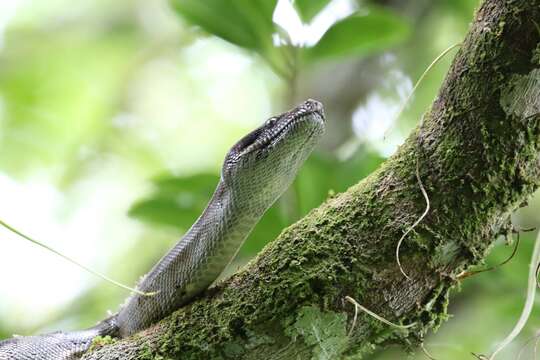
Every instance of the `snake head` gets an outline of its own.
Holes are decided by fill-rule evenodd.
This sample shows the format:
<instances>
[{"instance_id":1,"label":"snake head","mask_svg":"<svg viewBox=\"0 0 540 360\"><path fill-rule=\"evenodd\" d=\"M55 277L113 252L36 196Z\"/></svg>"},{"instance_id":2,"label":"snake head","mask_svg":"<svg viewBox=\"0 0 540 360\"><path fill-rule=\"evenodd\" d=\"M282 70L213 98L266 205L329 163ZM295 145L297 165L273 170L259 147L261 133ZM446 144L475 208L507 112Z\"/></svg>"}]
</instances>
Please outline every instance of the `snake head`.
<instances>
[{"instance_id":1,"label":"snake head","mask_svg":"<svg viewBox=\"0 0 540 360\"><path fill-rule=\"evenodd\" d=\"M228 153L225 159L222 170L222 179L226 186L233 190L237 188L247 195L263 194L264 201L273 201L283 193L293 180L298 170L314 148L325 129L325 119L323 106L320 102L309 99L291 110L268 119L258 128L249 133L235 144Z\"/></svg>"}]
</instances>

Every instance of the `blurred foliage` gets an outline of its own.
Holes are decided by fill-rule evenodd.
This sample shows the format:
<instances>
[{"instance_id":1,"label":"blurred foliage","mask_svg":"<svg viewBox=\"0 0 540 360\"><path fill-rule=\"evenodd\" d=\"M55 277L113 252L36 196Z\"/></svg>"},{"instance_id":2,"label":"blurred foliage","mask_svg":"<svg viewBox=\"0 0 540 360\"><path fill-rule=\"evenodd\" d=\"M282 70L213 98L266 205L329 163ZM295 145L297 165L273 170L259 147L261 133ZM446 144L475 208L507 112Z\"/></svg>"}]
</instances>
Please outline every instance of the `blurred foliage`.
<instances>
[{"instance_id":1,"label":"blurred foliage","mask_svg":"<svg viewBox=\"0 0 540 360\"><path fill-rule=\"evenodd\" d=\"M173 0L172 7L188 21L193 24L199 26L210 33L239 46L249 49L264 52L271 42L271 37L274 30L272 19L272 15L276 4L276 0L210 0L202 2L195 0Z\"/></svg>"},{"instance_id":2,"label":"blurred foliage","mask_svg":"<svg viewBox=\"0 0 540 360\"><path fill-rule=\"evenodd\" d=\"M308 47L293 43L289 38L281 39L290 46L275 46L272 41L272 36L277 33L287 36L272 20L273 12L276 4L276 0L213 0L204 2L196 1L174 0L172 3L175 10L187 21L214 35L241 47L258 52L262 57L266 59L276 72L285 77L298 71L298 63L289 59L298 57L313 62L320 60L362 55L386 49L407 39L410 28L404 19L391 11L382 7L362 7L328 29L318 43ZM328 4L327 0L294 1L300 17L305 22L309 22Z\"/></svg>"},{"instance_id":3,"label":"blurred foliage","mask_svg":"<svg viewBox=\"0 0 540 360\"><path fill-rule=\"evenodd\" d=\"M53 166L55 162L69 163L80 146L96 140L105 135L108 129L105 123L95 120L112 115L118 99L126 58L134 54L133 39L130 35L121 33L105 38L88 38L82 34L75 33L46 35L39 39L29 38L24 40L24 46L4 56L0 69L0 90L3 102L2 115L2 134L10 133L10 136L2 136L2 150L0 154L0 163L6 171L18 173L33 169L38 165ZM101 54L99 58L94 55Z\"/></svg>"},{"instance_id":4,"label":"blurred foliage","mask_svg":"<svg viewBox=\"0 0 540 360\"><path fill-rule=\"evenodd\" d=\"M329 0L295 0L294 5L300 17L303 22L309 22L329 4Z\"/></svg>"},{"instance_id":5,"label":"blurred foliage","mask_svg":"<svg viewBox=\"0 0 540 360\"><path fill-rule=\"evenodd\" d=\"M354 132L354 111L366 108L371 95L377 94L379 112L370 121L381 127L392 113L403 79L413 82L442 50L463 38L478 0L408 1L352 1L351 11L336 19L317 41L299 39L272 20L277 0L122 0L117 2L86 0L74 3L65 0L33 1L20 6L8 26L2 23L2 2L0 6L0 187L12 182L20 185L19 198L35 183L55 188L61 194L56 214L34 212L47 196L24 203L6 199L11 189L0 189L2 217L22 207L29 223L43 217L62 226L81 226L78 217L86 219L80 234L102 226L96 236L94 266L107 269L116 278L133 281L146 272L200 215L218 182L220 165L226 150L239 138L273 114L302 99L316 96L326 105L329 129L327 139L306 162L288 193L269 210L251 234L232 269L252 257L288 225L322 203L331 193L344 191L377 168L413 128L433 100L451 61L448 57L429 74L388 139ZM426 346L439 359L466 358L470 351L485 352L495 341L503 338L519 315L533 234L524 235L517 257L503 268L468 279L451 303L451 312L457 314L437 335L426 338ZM115 309L126 294L94 280L82 279L87 286L61 298L56 307L27 309L23 290L49 273L35 257L33 267L10 268L9 273L27 273L19 288L0 289L0 336L62 328L82 328L102 318L106 309ZM333 2L329 0L295 0L290 3L303 27L313 25ZM540 224L538 196L513 219L526 228ZM497 264L510 252L500 240L485 265ZM401 350L388 350L372 356L378 359L404 358ZM535 317L520 339L528 338L540 325ZM0 261L21 255L0 249ZM51 275L62 283L62 272ZM67 241L82 241L77 235Z\"/></svg>"},{"instance_id":6,"label":"blurred foliage","mask_svg":"<svg viewBox=\"0 0 540 360\"><path fill-rule=\"evenodd\" d=\"M322 60L328 58L336 58L350 56L364 56L371 53L387 49L400 43L407 39L410 33L410 27L401 17L383 8L374 7L362 9L368 13L355 13L340 21L335 24L327 31L316 45L307 50L307 58L313 61Z\"/></svg>"}]
</instances>

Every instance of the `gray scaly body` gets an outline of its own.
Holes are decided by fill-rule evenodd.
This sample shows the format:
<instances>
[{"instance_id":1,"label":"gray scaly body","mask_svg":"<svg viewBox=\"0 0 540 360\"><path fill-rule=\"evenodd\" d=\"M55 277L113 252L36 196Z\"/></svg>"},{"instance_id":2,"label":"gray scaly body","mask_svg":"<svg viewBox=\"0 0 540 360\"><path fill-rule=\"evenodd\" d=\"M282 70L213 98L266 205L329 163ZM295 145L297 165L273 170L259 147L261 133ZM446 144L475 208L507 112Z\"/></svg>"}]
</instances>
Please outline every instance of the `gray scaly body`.
<instances>
[{"instance_id":1,"label":"gray scaly body","mask_svg":"<svg viewBox=\"0 0 540 360\"><path fill-rule=\"evenodd\" d=\"M322 104L313 100L308 100L290 111L269 119L260 127L243 138L231 148L224 161L221 178L212 198L203 213L181 240L168 252L140 282L138 289L144 292L157 292L154 296L131 295L117 314L88 330L67 333L61 332L37 336L19 337L0 342L0 360L65 360L78 359L88 348L96 336L108 335L125 337L147 328L187 303L207 288L219 275L234 257L245 239L264 213L291 184L298 170L311 152L325 129Z\"/></svg>"}]
</instances>

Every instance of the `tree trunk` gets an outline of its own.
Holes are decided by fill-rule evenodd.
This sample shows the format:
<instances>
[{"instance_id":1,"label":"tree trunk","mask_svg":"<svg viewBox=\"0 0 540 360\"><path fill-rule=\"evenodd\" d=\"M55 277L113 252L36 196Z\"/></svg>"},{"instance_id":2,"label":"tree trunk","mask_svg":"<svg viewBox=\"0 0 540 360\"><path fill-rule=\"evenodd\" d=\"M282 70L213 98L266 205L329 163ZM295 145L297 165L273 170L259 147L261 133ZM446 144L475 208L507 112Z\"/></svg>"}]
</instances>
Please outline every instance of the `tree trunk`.
<instances>
[{"instance_id":1,"label":"tree trunk","mask_svg":"<svg viewBox=\"0 0 540 360\"><path fill-rule=\"evenodd\" d=\"M392 157L370 176L344 193L335 196L287 229L240 272L206 292L202 297L151 328L133 337L106 345L85 355L85 359L332 359L367 353L390 343L416 345L430 329L437 327L445 319L449 291L457 282L457 274L482 260L493 241L509 221L509 215L540 185L540 0L486 0L481 7L434 103L423 122ZM365 307L395 323L415 324L406 330L390 327L361 311L354 325L355 307L343 299L351 296ZM430 204L429 214L406 237L401 248L400 259L408 280L401 272L396 261L396 247L399 239L424 211L426 203L421 191L421 183L427 192Z\"/></svg>"}]
</instances>

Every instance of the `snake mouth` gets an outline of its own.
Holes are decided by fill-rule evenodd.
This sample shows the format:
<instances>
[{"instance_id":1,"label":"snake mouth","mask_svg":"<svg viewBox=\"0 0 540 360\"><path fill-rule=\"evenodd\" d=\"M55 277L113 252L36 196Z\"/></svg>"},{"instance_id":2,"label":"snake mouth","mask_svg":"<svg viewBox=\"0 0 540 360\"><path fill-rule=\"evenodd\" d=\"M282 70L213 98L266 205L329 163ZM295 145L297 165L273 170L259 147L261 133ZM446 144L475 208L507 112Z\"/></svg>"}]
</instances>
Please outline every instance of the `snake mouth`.
<instances>
[{"instance_id":1,"label":"snake mouth","mask_svg":"<svg viewBox=\"0 0 540 360\"><path fill-rule=\"evenodd\" d=\"M274 144L278 141L289 131L294 127L305 121L311 120L313 117L313 115L317 115L318 117L322 119L322 116L318 112L312 111L314 112L305 113L298 117L294 118L290 120L275 133L271 138L265 145Z\"/></svg>"},{"instance_id":2,"label":"snake mouth","mask_svg":"<svg viewBox=\"0 0 540 360\"><path fill-rule=\"evenodd\" d=\"M311 110L292 117L283 125L268 137L263 138L261 142L253 144L254 145L249 147L252 149L246 149L245 155L246 154L256 150L274 148L284 137L285 139L287 133L291 131L302 123L310 121L314 121L321 125L315 125L320 126L324 124L324 115L321 111L317 110ZM309 132L308 138L311 138L316 130L315 128Z\"/></svg>"},{"instance_id":3,"label":"snake mouth","mask_svg":"<svg viewBox=\"0 0 540 360\"><path fill-rule=\"evenodd\" d=\"M274 131L265 133L263 129L253 132L246 137L242 147L238 149L240 156L265 148L275 146L280 140L286 136L285 134L289 132L294 127L305 121L308 121L314 118L320 122L324 122L324 116L318 111L304 112L299 116L295 116L286 120L289 120Z\"/></svg>"},{"instance_id":4,"label":"snake mouth","mask_svg":"<svg viewBox=\"0 0 540 360\"><path fill-rule=\"evenodd\" d=\"M305 121L313 121L318 124L314 126L324 126L325 122L324 108L321 102L311 99L309 99L296 108L282 115L281 120L287 122L279 128L276 132L272 133L268 140L261 144L261 147L275 146L284 136L283 134L291 130L291 128ZM310 138L316 130L310 131Z\"/></svg>"}]
</instances>

